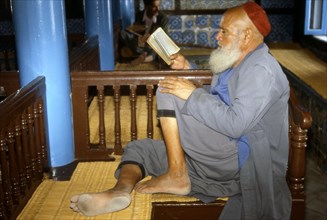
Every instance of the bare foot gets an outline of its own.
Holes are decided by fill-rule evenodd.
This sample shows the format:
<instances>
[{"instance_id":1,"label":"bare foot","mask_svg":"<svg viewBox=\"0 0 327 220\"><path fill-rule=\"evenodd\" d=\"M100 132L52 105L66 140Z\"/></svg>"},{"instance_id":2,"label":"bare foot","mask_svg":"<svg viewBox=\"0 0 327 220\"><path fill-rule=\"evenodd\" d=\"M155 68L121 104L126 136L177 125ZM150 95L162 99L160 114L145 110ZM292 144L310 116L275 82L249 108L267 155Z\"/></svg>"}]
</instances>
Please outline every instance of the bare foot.
<instances>
[{"instance_id":1,"label":"bare foot","mask_svg":"<svg viewBox=\"0 0 327 220\"><path fill-rule=\"evenodd\" d=\"M188 175L184 176L174 177L168 174L168 173L163 175L144 182L140 182L135 186L135 190L140 193L166 193L180 195L185 195L189 194L191 187L190 179L189 179Z\"/></svg>"},{"instance_id":2,"label":"bare foot","mask_svg":"<svg viewBox=\"0 0 327 220\"><path fill-rule=\"evenodd\" d=\"M71 202L70 206L73 211L78 212L86 216L92 216L118 211L127 208L131 202L131 198L129 193L109 190L104 192L96 193L91 193L76 195L71 198Z\"/></svg>"}]
</instances>

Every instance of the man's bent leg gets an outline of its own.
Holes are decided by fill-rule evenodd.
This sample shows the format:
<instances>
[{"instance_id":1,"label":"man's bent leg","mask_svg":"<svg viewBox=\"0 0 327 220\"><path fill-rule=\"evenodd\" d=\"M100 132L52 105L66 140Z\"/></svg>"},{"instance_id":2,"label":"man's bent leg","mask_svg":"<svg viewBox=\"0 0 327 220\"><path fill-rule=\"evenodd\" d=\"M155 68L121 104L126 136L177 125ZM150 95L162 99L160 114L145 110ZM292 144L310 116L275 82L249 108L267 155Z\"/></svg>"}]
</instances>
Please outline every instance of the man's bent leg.
<instances>
[{"instance_id":1,"label":"man's bent leg","mask_svg":"<svg viewBox=\"0 0 327 220\"><path fill-rule=\"evenodd\" d=\"M186 195L190 192L191 186L190 180L188 174L185 159L185 155L181 145L180 140L177 121L175 117L171 116L170 117L162 116L160 119L161 127L163 134L166 146L168 159L168 172L158 177L142 183L138 183L135 188L136 191L142 193L168 193L182 195Z\"/></svg>"},{"instance_id":2,"label":"man's bent leg","mask_svg":"<svg viewBox=\"0 0 327 220\"><path fill-rule=\"evenodd\" d=\"M117 183L113 188L102 192L94 193L88 193L72 196L70 207L75 211L87 216L93 216L106 213L118 211L124 209L128 207L131 201L130 193L131 193L136 183L142 179L142 172L139 166L134 164L124 164L121 168Z\"/></svg>"}]
</instances>

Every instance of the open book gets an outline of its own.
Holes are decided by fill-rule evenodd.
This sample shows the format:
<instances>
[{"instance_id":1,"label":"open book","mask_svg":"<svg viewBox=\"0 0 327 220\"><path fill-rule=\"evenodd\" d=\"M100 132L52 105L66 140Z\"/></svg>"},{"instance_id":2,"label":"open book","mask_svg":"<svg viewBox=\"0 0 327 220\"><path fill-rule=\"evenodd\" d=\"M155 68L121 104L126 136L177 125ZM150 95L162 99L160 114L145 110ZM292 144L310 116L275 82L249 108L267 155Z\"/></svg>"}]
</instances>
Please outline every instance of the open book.
<instances>
[{"instance_id":1,"label":"open book","mask_svg":"<svg viewBox=\"0 0 327 220\"><path fill-rule=\"evenodd\" d=\"M170 56L178 52L180 49L174 42L165 32L160 26L158 29L151 34L147 40L147 42L160 57L169 65L171 65L172 61L171 62Z\"/></svg>"}]
</instances>

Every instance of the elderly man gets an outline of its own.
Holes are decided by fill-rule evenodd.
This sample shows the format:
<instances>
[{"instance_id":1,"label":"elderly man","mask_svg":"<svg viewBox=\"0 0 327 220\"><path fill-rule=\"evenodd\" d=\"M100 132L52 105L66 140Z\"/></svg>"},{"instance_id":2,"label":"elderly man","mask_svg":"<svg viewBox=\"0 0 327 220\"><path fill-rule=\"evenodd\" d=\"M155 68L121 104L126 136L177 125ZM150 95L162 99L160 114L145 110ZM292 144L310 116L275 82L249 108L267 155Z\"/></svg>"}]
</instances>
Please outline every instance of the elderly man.
<instances>
[{"instance_id":1,"label":"elderly man","mask_svg":"<svg viewBox=\"0 0 327 220\"><path fill-rule=\"evenodd\" d=\"M250 1L243 5L227 10L222 19L217 37L219 47L211 54L209 63L214 74L211 86L208 90L197 88L189 80L178 78L167 78L161 81L157 92L158 114L162 129L164 141L156 141L149 139L132 142L128 144L116 173L117 183L113 188L101 193L90 193L73 196L71 200L71 208L85 215L93 215L120 210L129 206L131 199L130 194L133 189L140 193L168 193L194 196L205 202L214 201L217 197L230 196L220 219L289 219L291 207L291 196L285 178L288 156L288 110L289 88L288 82L278 62L269 53L262 39L270 33L270 24L266 14L260 6ZM174 69L191 69L196 67L180 54L172 55L174 62L170 67ZM138 182L148 175L155 176L150 181Z\"/></svg>"}]
</instances>

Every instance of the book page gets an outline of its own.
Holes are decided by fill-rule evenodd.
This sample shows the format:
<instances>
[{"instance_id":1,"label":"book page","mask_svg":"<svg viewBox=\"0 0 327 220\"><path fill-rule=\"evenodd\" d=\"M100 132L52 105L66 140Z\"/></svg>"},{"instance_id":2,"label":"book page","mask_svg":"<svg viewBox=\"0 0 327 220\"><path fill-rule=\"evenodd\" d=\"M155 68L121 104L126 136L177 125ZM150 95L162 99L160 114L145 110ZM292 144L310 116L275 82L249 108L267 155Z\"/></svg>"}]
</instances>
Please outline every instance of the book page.
<instances>
[{"instance_id":1,"label":"book page","mask_svg":"<svg viewBox=\"0 0 327 220\"><path fill-rule=\"evenodd\" d=\"M169 66L171 63L170 55L177 53L180 49L169 36L165 33L163 29L159 27L156 31L151 34L147 41L147 42L156 52Z\"/></svg>"},{"instance_id":2,"label":"book page","mask_svg":"<svg viewBox=\"0 0 327 220\"><path fill-rule=\"evenodd\" d=\"M154 37L159 44L162 45L163 49L166 53L166 54L170 56L171 55L177 53L180 49L170 37L164 32L162 28L158 29L158 31L154 32Z\"/></svg>"},{"instance_id":3,"label":"book page","mask_svg":"<svg viewBox=\"0 0 327 220\"><path fill-rule=\"evenodd\" d=\"M150 35L147 41L147 42L158 55L169 65L171 64L171 61L169 57L165 52L163 49L157 42L153 36L154 35Z\"/></svg>"}]
</instances>

